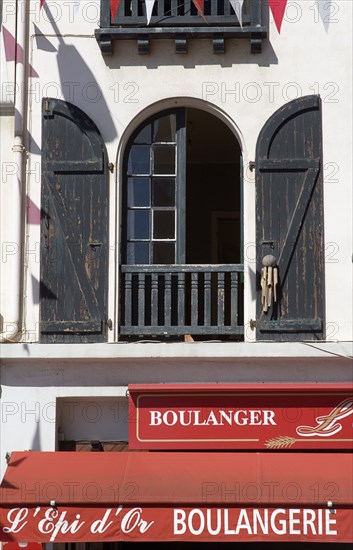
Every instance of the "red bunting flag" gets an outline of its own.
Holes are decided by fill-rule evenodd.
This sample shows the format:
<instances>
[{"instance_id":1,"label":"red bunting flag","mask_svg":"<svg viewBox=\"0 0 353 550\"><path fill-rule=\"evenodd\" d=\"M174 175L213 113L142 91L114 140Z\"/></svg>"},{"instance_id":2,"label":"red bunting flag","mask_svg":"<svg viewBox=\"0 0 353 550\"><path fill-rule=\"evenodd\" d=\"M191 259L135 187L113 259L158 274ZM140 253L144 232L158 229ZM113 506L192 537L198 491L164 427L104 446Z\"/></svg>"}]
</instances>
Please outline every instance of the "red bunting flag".
<instances>
[{"instance_id":1,"label":"red bunting flag","mask_svg":"<svg viewBox=\"0 0 353 550\"><path fill-rule=\"evenodd\" d=\"M287 0L268 0L269 5L273 15L274 19L278 32L280 32L283 19L286 7ZM231 5L232 5L236 12L240 24L242 24L241 15L241 10L243 2L240 0L235 1L230 0ZM116 18L117 13L120 2L120 0L110 0L110 8L112 21ZM204 0L192 0L197 9L197 10L201 17L205 20L204 11ZM43 7L45 0L40 0L40 9ZM154 2L150 2L153 8ZM237 9L234 8L235 4Z\"/></svg>"},{"instance_id":2,"label":"red bunting flag","mask_svg":"<svg viewBox=\"0 0 353 550\"><path fill-rule=\"evenodd\" d=\"M204 0L192 0L198 11L201 17L205 20L204 13Z\"/></svg>"},{"instance_id":3,"label":"red bunting flag","mask_svg":"<svg viewBox=\"0 0 353 550\"><path fill-rule=\"evenodd\" d=\"M287 0L268 0L269 5L271 9L277 29L280 34L280 32L286 6Z\"/></svg>"},{"instance_id":4,"label":"red bunting flag","mask_svg":"<svg viewBox=\"0 0 353 550\"><path fill-rule=\"evenodd\" d=\"M25 58L24 51L22 47L17 43L14 36L4 27L2 27L3 40L4 44L5 58L6 62L15 62L19 63L24 64ZM38 73L35 70L32 65L28 64L28 75L31 77L39 77Z\"/></svg>"},{"instance_id":5,"label":"red bunting flag","mask_svg":"<svg viewBox=\"0 0 353 550\"><path fill-rule=\"evenodd\" d=\"M110 0L110 4L111 18L113 21L116 17L117 11L119 6L120 0Z\"/></svg>"},{"instance_id":6,"label":"red bunting flag","mask_svg":"<svg viewBox=\"0 0 353 550\"><path fill-rule=\"evenodd\" d=\"M5 59L8 63L16 60L16 41L13 35L4 27L2 27L3 41L4 43ZM18 62L23 62L23 52L22 48L18 48Z\"/></svg>"}]
</instances>

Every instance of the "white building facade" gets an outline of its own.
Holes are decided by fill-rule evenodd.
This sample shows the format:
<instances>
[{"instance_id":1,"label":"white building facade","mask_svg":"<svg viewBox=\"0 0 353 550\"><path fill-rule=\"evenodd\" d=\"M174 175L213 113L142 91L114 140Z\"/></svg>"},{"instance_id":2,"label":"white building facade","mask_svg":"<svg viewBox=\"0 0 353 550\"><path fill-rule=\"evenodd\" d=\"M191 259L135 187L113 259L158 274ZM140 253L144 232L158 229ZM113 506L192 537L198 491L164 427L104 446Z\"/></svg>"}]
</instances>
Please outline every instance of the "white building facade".
<instances>
[{"instance_id":1,"label":"white building facade","mask_svg":"<svg viewBox=\"0 0 353 550\"><path fill-rule=\"evenodd\" d=\"M27 451L91 450L98 441L101 450L124 450L129 440L128 390L131 384L215 385L282 384L284 389L299 383L315 392L315 386L340 387L351 393L353 380L352 341L352 75L351 1L287 1L279 33L268 2L243 2L241 26L229 4L204 2L204 21L192 3L178 12L173 4L156 3L148 26L144 3L121 3L115 16L105 0L4 0L2 5L1 68L1 388L0 475L6 473L6 452ZM186 18L178 28L177 17Z\"/></svg>"}]
</instances>

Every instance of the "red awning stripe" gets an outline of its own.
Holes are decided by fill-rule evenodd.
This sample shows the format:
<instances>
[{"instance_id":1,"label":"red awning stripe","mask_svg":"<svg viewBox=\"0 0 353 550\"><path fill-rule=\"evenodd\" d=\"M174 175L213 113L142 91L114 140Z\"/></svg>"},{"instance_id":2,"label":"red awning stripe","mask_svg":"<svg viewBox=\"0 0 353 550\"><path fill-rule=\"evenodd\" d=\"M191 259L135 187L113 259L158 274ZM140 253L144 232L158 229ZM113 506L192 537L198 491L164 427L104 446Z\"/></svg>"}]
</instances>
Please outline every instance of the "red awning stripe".
<instances>
[{"instance_id":1,"label":"red awning stripe","mask_svg":"<svg viewBox=\"0 0 353 550\"><path fill-rule=\"evenodd\" d=\"M162 452L120 453L14 452L12 456L0 488L0 540L26 542L178 541L208 541L247 542L270 541L353 542L353 455L346 453L262 453Z\"/></svg>"},{"instance_id":2,"label":"red awning stripe","mask_svg":"<svg viewBox=\"0 0 353 550\"><path fill-rule=\"evenodd\" d=\"M75 505L79 504L94 505L115 505L122 501L130 505L139 504L154 506L170 505L175 503L211 505L216 504L227 504L239 506L326 506L329 500L336 506L353 507L353 455L349 453L284 453L182 452L94 453L46 452L13 452L0 489L0 502L6 505L47 505L53 499L59 505Z\"/></svg>"}]
</instances>

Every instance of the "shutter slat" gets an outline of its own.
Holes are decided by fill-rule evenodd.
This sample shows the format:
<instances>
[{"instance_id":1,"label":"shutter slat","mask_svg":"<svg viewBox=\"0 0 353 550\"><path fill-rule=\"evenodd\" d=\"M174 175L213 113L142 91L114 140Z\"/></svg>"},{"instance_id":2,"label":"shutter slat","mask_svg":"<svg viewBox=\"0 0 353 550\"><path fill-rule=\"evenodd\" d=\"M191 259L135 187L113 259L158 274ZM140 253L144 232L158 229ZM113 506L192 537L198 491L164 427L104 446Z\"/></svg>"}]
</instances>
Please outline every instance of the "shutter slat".
<instances>
[{"instance_id":1,"label":"shutter slat","mask_svg":"<svg viewBox=\"0 0 353 550\"><path fill-rule=\"evenodd\" d=\"M102 320L95 321L71 321L41 322L40 327L42 333L59 333L63 332L68 333L92 333L101 332L102 328Z\"/></svg>"},{"instance_id":2,"label":"shutter slat","mask_svg":"<svg viewBox=\"0 0 353 550\"><path fill-rule=\"evenodd\" d=\"M98 160L76 161L48 161L45 165L46 170L53 172L99 172L103 170L103 159Z\"/></svg>"},{"instance_id":3,"label":"shutter slat","mask_svg":"<svg viewBox=\"0 0 353 550\"><path fill-rule=\"evenodd\" d=\"M278 321L262 320L255 324L257 329L262 330L269 332L277 331L286 332L309 331L322 331L322 319L293 319L291 320Z\"/></svg>"}]
</instances>

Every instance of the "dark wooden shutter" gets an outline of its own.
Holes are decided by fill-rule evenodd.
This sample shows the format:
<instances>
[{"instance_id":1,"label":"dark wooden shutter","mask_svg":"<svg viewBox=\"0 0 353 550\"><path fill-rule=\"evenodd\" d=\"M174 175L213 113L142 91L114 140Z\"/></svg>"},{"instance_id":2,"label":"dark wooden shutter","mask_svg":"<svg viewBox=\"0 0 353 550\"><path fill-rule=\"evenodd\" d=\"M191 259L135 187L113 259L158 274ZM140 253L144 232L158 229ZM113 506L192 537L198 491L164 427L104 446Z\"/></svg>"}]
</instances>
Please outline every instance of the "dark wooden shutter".
<instances>
[{"instance_id":1,"label":"dark wooden shutter","mask_svg":"<svg viewBox=\"0 0 353 550\"><path fill-rule=\"evenodd\" d=\"M290 102L281 108L267 121L259 135L256 152L256 228L257 250L257 315L256 326L258 339L282 341L314 339L322 339L324 331L324 252L322 152L321 104L319 96L307 96ZM262 313L260 279L263 256L271 254L277 258L280 278L278 302L266 313Z\"/></svg>"},{"instance_id":2,"label":"dark wooden shutter","mask_svg":"<svg viewBox=\"0 0 353 550\"><path fill-rule=\"evenodd\" d=\"M55 99L44 99L42 106L42 174L40 320L41 342L100 342L105 340L106 330L107 293L108 189L109 184L106 149L97 127L85 113L70 103Z\"/></svg>"}]
</instances>

